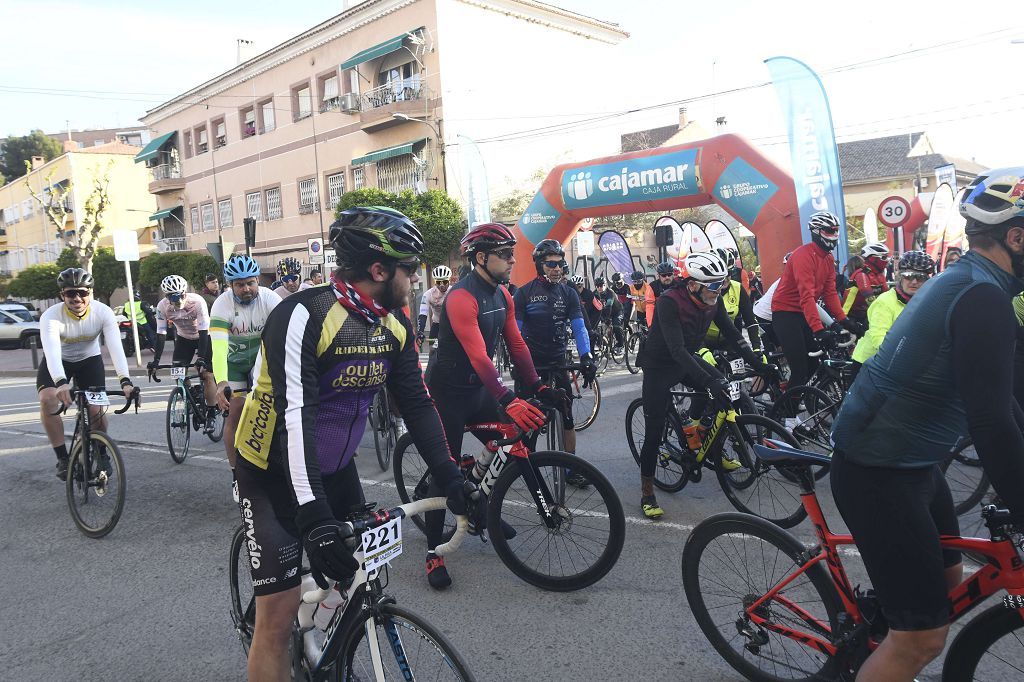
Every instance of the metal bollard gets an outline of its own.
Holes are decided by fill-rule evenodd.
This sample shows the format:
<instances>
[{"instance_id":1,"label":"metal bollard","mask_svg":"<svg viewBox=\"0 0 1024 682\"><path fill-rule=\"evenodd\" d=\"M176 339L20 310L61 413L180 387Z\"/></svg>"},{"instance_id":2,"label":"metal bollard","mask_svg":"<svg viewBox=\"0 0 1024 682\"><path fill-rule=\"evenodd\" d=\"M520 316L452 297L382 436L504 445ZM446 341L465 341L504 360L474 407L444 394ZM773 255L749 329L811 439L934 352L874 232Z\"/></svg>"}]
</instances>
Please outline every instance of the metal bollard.
<instances>
[{"instance_id":1,"label":"metal bollard","mask_svg":"<svg viewBox=\"0 0 1024 682\"><path fill-rule=\"evenodd\" d=\"M32 335L29 339L29 345L31 352L33 369L38 369L39 363L37 348L38 344L38 336Z\"/></svg>"}]
</instances>

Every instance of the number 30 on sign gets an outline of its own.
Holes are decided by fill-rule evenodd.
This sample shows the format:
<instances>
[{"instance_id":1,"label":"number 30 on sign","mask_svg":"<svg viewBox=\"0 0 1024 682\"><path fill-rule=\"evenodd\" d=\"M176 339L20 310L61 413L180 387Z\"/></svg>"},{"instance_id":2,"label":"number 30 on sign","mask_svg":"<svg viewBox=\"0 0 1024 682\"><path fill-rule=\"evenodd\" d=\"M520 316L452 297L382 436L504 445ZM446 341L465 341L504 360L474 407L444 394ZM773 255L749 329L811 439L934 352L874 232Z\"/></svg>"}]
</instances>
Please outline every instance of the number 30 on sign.
<instances>
[{"instance_id":1,"label":"number 30 on sign","mask_svg":"<svg viewBox=\"0 0 1024 682\"><path fill-rule=\"evenodd\" d=\"M878 220L889 228L897 227L906 223L910 215L910 205L908 201L901 196L895 195L883 200L879 206L877 214Z\"/></svg>"}]
</instances>

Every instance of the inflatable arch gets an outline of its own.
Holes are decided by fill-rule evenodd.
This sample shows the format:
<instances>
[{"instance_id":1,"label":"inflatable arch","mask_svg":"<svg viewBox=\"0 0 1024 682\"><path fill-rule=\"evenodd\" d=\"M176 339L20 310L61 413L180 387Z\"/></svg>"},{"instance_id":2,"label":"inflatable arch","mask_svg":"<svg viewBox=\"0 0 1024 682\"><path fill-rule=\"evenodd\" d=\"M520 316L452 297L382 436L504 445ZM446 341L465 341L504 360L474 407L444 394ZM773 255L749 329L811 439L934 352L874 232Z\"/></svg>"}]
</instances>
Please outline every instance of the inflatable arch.
<instances>
[{"instance_id":1,"label":"inflatable arch","mask_svg":"<svg viewBox=\"0 0 1024 682\"><path fill-rule=\"evenodd\" d=\"M512 281L519 286L536 276L531 256L535 244L545 238L554 238L565 244L574 235L581 219L646 212L664 212L716 203L750 229L756 236L764 281L771 282L781 274L783 256L801 244L798 206L792 178L743 139L734 135L722 135L681 145L647 150L557 166L549 174L514 229L519 242L516 246Z\"/></svg>"}]
</instances>

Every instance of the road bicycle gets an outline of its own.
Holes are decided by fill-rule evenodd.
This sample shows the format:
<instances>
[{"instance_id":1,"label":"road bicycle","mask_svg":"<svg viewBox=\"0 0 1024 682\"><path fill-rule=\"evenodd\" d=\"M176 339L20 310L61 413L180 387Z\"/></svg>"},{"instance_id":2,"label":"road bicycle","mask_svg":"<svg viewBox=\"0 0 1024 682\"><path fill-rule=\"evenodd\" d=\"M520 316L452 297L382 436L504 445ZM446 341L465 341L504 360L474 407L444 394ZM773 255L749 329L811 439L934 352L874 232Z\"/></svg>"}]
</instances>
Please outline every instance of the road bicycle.
<instances>
[{"instance_id":1,"label":"road bicycle","mask_svg":"<svg viewBox=\"0 0 1024 682\"><path fill-rule=\"evenodd\" d=\"M69 454L69 464L65 484L67 502L75 524L84 535L93 538L103 537L114 529L123 511L126 485L124 463L117 444L108 434L92 427L92 421L100 415L91 415L91 408L103 411L110 407L110 395L125 397L121 391L107 391L101 387L82 390L71 388L72 399L77 413ZM136 386L122 409L115 410L115 414L124 414L133 403L138 413L140 389ZM70 406L61 402L59 409L53 414L61 416Z\"/></svg>"},{"instance_id":2,"label":"road bicycle","mask_svg":"<svg viewBox=\"0 0 1024 682\"><path fill-rule=\"evenodd\" d=\"M851 586L841 559L841 547L854 544L852 536L832 533L824 517L807 467L829 462L822 454L792 448L777 440L756 446L757 456L789 471L801 482L802 504L814 527L818 543L810 548L788 532L752 515L732 513L716 514L697 525L686 542L682 557L682 577L686 596L697 623L716 651L738 672L750 680L852 680L858 668L889 631L873 591ZM984 565L949 592L950 620L955 621L1003 589L1009 595L968 623L955 638L944 661L942 680L954 681L978 679L1021 680L1021 663L1024 659L1024 539L1006 511L990 506L983 515L992 539L941 536L942 547L984 556Z\"/></svg>"},{"instance_id":3,"label":"road bicycle","mask_svg":"<svg viewBox=\"0 0 1024 682\"><path fill-rule=\"evenodd\" d=\"M599 382L596 377L587 385L582 372L582 367L580 363L574 361L567 351L565 364L555 368L547 368L545 369L568 372L570 397L572 401L572 411L575 431L579 432L585 430L595 422L601 406L601 395ZM538 372L545 368L536 368Z\"/></svg>"},{"instance_id":4,"label":"road bicycle","mask_svg":"<svg viewBox=\"0 0 1024 682\"><path fill-rule=\"evenodd\" d=\"M392 454L399 436L398 419L393 411L391 398L387 389L382 387L374 396L368 412L368 425L373 434L376 454L378 463L382 471L387 471L390 466Z\"/></svg>"},{"instance_id":5,"label":"road bicycle","mask_svg":"<svg viewBox=\"0 0 1024 682\"><path fill-rule=\"evenodd\" d=\"M409 515L446 507L446 498L438 497L376 511L372 503L364 505L349 515L347 522L360 539L353 553L360 565L347 588L338 583L323 591L317 587L307 566L302 568L301 599L293 626L289 650L293 680L350 682L376 680L418 679L470 681L474 679L464 660L444 635L422 617L396 604L396 599L384 592L389 582L389 563L402 553L403 545L402 520ZM250 570L249 548L255 544L243 501L243 525L237 528L232 539L228 569L230 585L231 618L244 650L248 654L254 632L256 607ZM314 625L314 613L335 588L344 594L343 605L337 607L324 631ZM458 529L449 542L438 546L435 551L440 555L453 554L465 536L468 525L465 517L459 517Z\"/></svg>"},{"instance_id":6,"label":"road bicycle","mask_svg":"<svg viewBox=\"0 0 1024 682\"><path fill-rule=\"evenodd\" d=\"M707 391L673 390L667 409L664 429L656 461L654 485L668 492L676 492L683 489L690 481L700 482L704 467L713 470L726 497L737 510L755 515L784 527L793 527L807 516L799 500L799 482L790 474L757 457L753 447L771 438L796 446L797 442L784 426L759 414L738 412L743 399L741 373L735 372L730 387L730 407L717 407ZM701 433L701 444L695 451L690 448L684 429L684 420L679 407L695 400L706 401L704 424L711 415L710 425ZM637 398L628 407L626 413L626 432L630 449L638 466L645 436L645 419L642 398Z\"/></svg>"},{"instance_id":7,"label":"road bicycle","mask_svg":"<svg viewBox=\"0 0 1024 682\"><path fill-rule=\"evenodd\" d=\"M615 327L610 323L602 320L598 323L591 341L592 354L600 372L604 372L610 363L621 364L625 358L625 350L624 345L617 343L615 336Z\"/></svg>"},{"instance_id":8,"label":"road bicycle","mask_svg":"<svg viewBox=\"0 0 1024 682\"><path fill-rule=\"evenodd\" d=\"M636 364L640 349L645 342L649 331L646 325L640 323L635 317L626 327L625 331L624 358L625 365L631 374L636 374L640 371L640 367Z\"/></svg>"},{"instance_id":9,"label":"road bicycle","mask_svg":"<svg viewBox=\"0 0 1024 682\"><path fill-rule=\"evenodd\" d=\"M224 424L224 414L216 406L207 406L204 389L198 370L195 374L189 374L187 370L196 364L172 365L159 365L149 369L149 380L158 383L162 382L155 370L162 369L169 369L171 378L175 380L176 385L169 395L166 414L166 436L169 452L174 462L183 464L188 454L192 431L201 431L213 442L219 442L223 436Z\"/></svg>"},{"instance_id":10,"label":"road bicycle","mask_svg":"<svg viewBox=\"0 0 1024 682\"><path fill-rule=\"evenodd\" d=\"M467 425L466 430L489 438L479 463L485 471L477 485L487 498L485 513L487 535L501 561L519 578L532 585L551 591L569 591L581 589L597 582L613 568L622 550L625 534L625 518L621 503L612 485L596 467L575 455L555 450L531 452L522 441L527 434L512 424L495 422ZM394 457L395 480L400 498L405 502L429 497L431 474L416 450L409 433L399 438ZM465 476L471 476L477 462L471 455L463 455L461 463ZM589 486L572 486L566 480L569 472L581 475ZM425 519L420 516L412 516L415 525L425 532ZM444 537L453 531L451 514L446 517Z\"/></svg>"}]
</instances>

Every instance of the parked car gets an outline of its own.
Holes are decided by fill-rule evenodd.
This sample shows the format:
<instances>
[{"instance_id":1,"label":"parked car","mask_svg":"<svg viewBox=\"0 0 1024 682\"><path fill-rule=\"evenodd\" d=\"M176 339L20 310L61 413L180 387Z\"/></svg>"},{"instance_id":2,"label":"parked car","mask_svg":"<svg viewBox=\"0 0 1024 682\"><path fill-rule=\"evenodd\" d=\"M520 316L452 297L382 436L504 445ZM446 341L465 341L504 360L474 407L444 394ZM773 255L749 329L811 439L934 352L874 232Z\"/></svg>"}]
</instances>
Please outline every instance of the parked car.
<instances>
[{"instance_id":1,"label":"parked car","mask_svg":"<svg viewBox=\"0 0 1024 682\"><path fill-rule=\"evenodd\" d=\"M8 313L28 322L31 321L38 321L39 317L38 313L19 303L0 303L0 310Z\"/></svg>"},{"instance_id":2,"label":"parked car","mask_svg":"<svg viewBox=\"0 0 1024 682\"><path fill-rule=\"evenodd\" d=\"M0 309L0 347L9 348L28 348L32 337L38 343L40 331L40 323L33 319L27 320L17 314L19 311L11 311Z\"/></svg>"}]
</instances>

